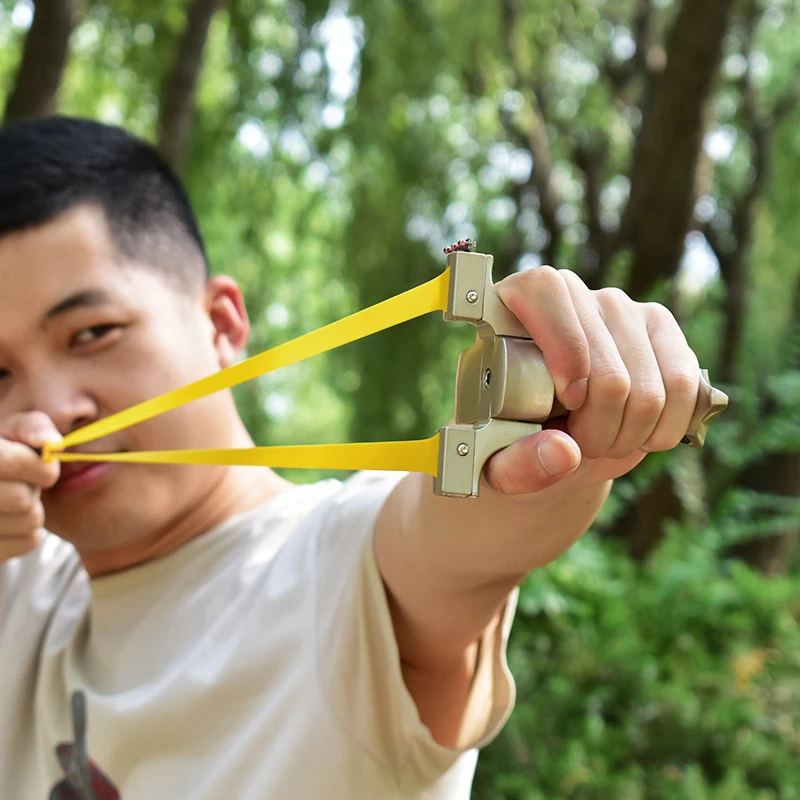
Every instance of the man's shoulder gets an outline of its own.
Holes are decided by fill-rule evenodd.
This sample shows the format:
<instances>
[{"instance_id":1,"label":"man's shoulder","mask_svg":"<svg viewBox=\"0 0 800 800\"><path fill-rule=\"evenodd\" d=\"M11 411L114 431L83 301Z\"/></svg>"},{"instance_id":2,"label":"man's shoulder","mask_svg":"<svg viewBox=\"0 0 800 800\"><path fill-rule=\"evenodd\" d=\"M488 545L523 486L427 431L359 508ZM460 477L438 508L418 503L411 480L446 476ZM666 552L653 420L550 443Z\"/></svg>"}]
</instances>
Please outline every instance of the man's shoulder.
<instances>
[{"instance_id":1,"label":"man's shoulder","mask_svg":"<svg viewBox=\"0 0 800 800\"><path fill-rule=\"evenodd\" d=\"M55 609L67 601L72 605L83 606L88 595L88 579L77 552L73 546L53 533L45 532L40 546L30 553L0 564L0 624L6 628L16 619L21 629L36 631L43 620L47 619Z\"/></svg>"},{"instance_id":2,"label":"man's shoulder","mask_svg":"<svg viewBox=\"0 0 800 800\"><path fill-rule=\"evenodd\" d=\"M60 585L71 578L81 569L81 562L75 547L58 536L46 530L39 547L26 555L11 559L1 565L3 583L16 585L35 581L39 586Z\"/></svg>"}]
</instances>

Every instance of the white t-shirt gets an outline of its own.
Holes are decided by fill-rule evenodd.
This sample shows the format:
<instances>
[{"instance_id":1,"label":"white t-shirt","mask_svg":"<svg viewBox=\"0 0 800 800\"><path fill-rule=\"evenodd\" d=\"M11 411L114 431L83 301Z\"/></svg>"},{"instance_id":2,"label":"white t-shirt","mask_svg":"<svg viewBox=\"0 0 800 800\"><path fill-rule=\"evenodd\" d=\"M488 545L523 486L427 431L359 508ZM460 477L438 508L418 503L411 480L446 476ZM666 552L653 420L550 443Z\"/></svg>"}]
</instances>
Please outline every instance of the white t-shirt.
<instances>
[{"instance_id":1,"label":"white t-shirt","mask_svg":"<svg viewBox=\"0 0 800 800\"><path fill-rule=\"evenodd\" d=\"M506 720L514 703L514 686L504 656L517 595L512 595L501 623L484 638L470 702L472 748L456 752L438 745L422 722L403 681L387 601L374 556L372 533L379 508L401 475L363 472L343 484L333 480L295 487L251 511L232 518L165 557L114 575L89 580L72 546L50 534L36 552L0 565L0 797L10 800L47 800L65 773L56 755L56 745L75 743L70 697L78 690L86 697L88 759L116 786L123 800L464 800L468 799L479 747L493 738Z\"/></svg>"}]
</instances>

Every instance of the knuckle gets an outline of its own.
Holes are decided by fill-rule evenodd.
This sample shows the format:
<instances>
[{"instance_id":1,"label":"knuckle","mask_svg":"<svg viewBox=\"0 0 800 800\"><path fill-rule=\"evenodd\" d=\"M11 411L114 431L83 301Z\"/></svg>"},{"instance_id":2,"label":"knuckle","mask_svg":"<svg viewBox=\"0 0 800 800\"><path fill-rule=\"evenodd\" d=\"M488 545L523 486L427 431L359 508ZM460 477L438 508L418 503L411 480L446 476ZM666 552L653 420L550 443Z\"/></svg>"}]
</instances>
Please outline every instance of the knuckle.
<instances>
[{"instance_id":1,"label":"knuckle","mask_svg":"<svg viewBox=\"0 0 800 800\"><path fill-rule=\"evenodd\" d=\"M13 515L21 515L27 513L33 504L33 494L30 488L24 484L17 482L7 484L4 488L2 500L2 509L6 514Z\"/></svg>"},{"instance_id":2,"label":"knuckle","mask_svg":"<svg viewBox=\"0 0 800 800\"><path fill-rule=\"evenodd\" d=\"M512 306L524 298L540 295L548 289L546 287L553 285L554 279L560 282L559 274L554 268L547 266L540 266L532 269L527 269L521 272L513 274L505 278L496 285L500 292L505 303Z\"/></svg>"},{"instance_id":3,"label":"knuckle","mask_svg":"<svg viewBox=\"0 0 800 800\"><path fill-rule=\"evenodd\" d=\"M576 273L569 269L563 268L558 270L558 274L564 284L566 284L568 291L589 292L589 288L581 277Z\"/></svg>"},{"instance_id":4,"label":"knuckle","mask_svg":"<svg viewBox=\"0 0 800 800\"><path fill-rule=\"evenodd\" d=\"M685 398L691 398L696 395L699 383L699 365L695 368L684 368L668 370L663 376L664 384L668 395L672 397Z\"/></svg>"},{"instance_id":5,"label":"knuckle","mask_svg":"<svg viewBox=\"0 0 800 800\"><path fill-rule=\"evenodd\" d=\"M649 302L642 305L643 318L649 334L659 333L661 337L666 338L677 345L689 350L685 335L679 323L671 310L666 306L656 302Z\"/></svg>"},{"instance_id":6,"label":"knuckle","mask_svg":"<svg viewBox=\"0 0 800 800\"><path fill-rule=\"evenodd\" d=\"M3 438L0 442L0 479L13 480L19 478L20 468L20 462L24 452L24 446L12 441Z\"/></svg>"},{"instance_id":7,"label":"knuckle","mask_svg":"<svg viewBox=\"0 0 800 800\"><path fill-rule=\"evenodd\" d=\"M518 274L522 286L529 290L540 290L541 285L550 285L557 281L561 280L556 269L550 266L544 265L532 269L526 270Z\"/></svg>"},{"instance_id":8,"label":"knuckle","mask_svg":"<svg viewBox=\"0 0 800 800\"><path fill-rule=\"evenodd\" d=\"M600 400L604 403L623 403L628 399L631 389L631 383L630 376L624 372L614 371L595 377L595 387Z\"/></svg>"},{"instance_id":9,"label":"knuckle","mask_svg":"<svg viewBox=\"0 0 800 800\"><path fill-rule=\"evenodd\" d=\"M504 278L495 285L495 290L503 303L508 306L513 307L518 297L523 296L526 291L525 287L526 283L525 273L517 273Z\"/></svg>"},{"instance_id":10,"label":"knuckle","mask_svg":"<svg viewBox=\"0 0 800 800\"><path fill-rule=\"evenodd\" d=\"M41 501L36 501L26 515L26 521L29 525L32 531L43 527L45 520L45 514L42 502Z\"/></svg>"},{"instance_id":11,"label":"knuckle","mask_svg":"<svg viewBox=\"0 0 800 800\"><path fill-rule=\"evenodd\" d=\"M673 322L674 318L673 314L669 308L662 304L657 302L648 302L643 304L643 310L648 317L659 323L664 322Z\"/></svg>"},{"instance_id":12,"label":"knuckle","mask_svg":"<svg viewBox=\"0 0 800 800\"><path fill-rule=\"evenodd\" d=\"M534 269L526 271L536 280L541 281L560 281L558 270L551 266L547 265L542 265Z\"/></svg>"},{"instance_id":13,"label":"knuckle","mask_svg":"<svg viewBox=\"0 0 800 800\"><path fill-rule=\"evenodd\" d=\"M619 308L630 304L634 302L623 290L617 287L607 287L597 290L597 296L601 304L609 308Z\"/></svg>"},{"instance_id":14,"label":"knuckle","mask_svg":"<svg viewBox=\"0 0 800 800\"><path fill-rule=\"evenodd\" d=\"M626 411L630 414L638 418L644 418L659 417L663 411L666 401L666 394L663 387L653 387L643 388L633 391L629 397Z\"/></svg>"}]
</instances>

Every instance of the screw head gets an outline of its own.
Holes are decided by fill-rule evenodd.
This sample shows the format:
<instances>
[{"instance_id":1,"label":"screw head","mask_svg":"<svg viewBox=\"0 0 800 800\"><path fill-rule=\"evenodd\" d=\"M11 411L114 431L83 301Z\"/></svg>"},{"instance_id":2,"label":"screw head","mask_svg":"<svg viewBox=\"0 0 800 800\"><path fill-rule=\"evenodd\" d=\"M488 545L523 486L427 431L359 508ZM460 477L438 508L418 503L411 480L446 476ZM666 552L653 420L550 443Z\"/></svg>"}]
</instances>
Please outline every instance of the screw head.
<instances>
[{"instance_id":1,"label":"screw head","mask_svg":"<svg viewBox=\"0 0 800 800\"><path fill-rule=\"evenodd\" d=\"M460 443L457 447L457 452L459 456L465 457L469 455L470 449L468 445L464 443Z\"/></svg>"},{"instance_id":2,"label":"screw head","mask_svg":"<svg viewBox=\"0 0 800 800\"><path fill-rule=\"evenodd\" d=\"M467 302L471 304L475 304L479 301L479 296L478 292L474 290L467 291L466 298Z\"/></svg>"}]
</instances>

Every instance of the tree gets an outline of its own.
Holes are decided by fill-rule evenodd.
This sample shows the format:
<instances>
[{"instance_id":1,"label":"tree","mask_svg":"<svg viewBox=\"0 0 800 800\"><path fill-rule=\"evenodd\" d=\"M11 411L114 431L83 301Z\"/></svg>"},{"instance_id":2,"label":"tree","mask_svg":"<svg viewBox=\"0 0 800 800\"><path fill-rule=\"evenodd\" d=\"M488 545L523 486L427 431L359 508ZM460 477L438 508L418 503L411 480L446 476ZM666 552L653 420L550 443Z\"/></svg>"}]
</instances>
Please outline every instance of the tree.
<instances>
[{"instance_id":1,"label":"tree","mask_svg":"<svg viewBox=\"0 0 800 800\"><path fill-rule=\"evenodd\" d=\"M187 8L185 29L178 48L173 66L166 75L162 86L158 141L161 152L172 166L180 172L191 145L195 94L210 24L215 14L224 4L224 0L196 0Z\"/></svg>"},{"instance_id":2,"label":"tree","mask_svg":"<svg viewBox=\"0 0 800 800\"><path fill-rule=\"evenodd\" d=\"M444 268L443 245L471 234L495 259L495 278L543 263L573 269L594 287L612 284L672 307L711 378L732 396L731 409L715 424L705 450L650 455L631 476L618 482L593 535L524 583L510 656L520 689L517 711L500 742L482 757L475 797L516 799L685 796L720 799L784 795L799 782L796 759L797 656L797 580L791 573L800 520L800 228L797 224L800 150L796 41L800 40L797 0L504 0L469 4L399 0L281 2L277 0L144 0L38 1L31 21L26 0L0 0L0 86L7 87L6 118L62 111L124 124L157 144L187 182L215 269L238 277L253 321L252 354L430 279ZM471 327L422 319L237 389L238 404L258 444L383 440L429 435L451 417L456 356L475 338ZM740 558L771 575L765 579L737 563ZM307 481L332 474L310 471L290 478Z\"/></svg>"},{"instance_id":3,"label":"tree","mask_svg":"<svg viewBox=\"0 0 800 800\"><path fill-rule=\"evenodd\" d=\"M70 37L74 28L76 12L74 0L37 0L30 29L26 38L14 86L6 101L5 116L6 120L44 115L55 112L57 106L57 96L67 58Z\"/></svg>"}]
</instances>

